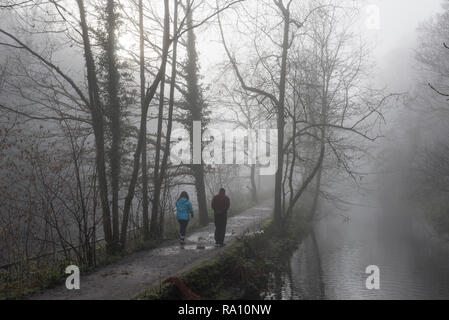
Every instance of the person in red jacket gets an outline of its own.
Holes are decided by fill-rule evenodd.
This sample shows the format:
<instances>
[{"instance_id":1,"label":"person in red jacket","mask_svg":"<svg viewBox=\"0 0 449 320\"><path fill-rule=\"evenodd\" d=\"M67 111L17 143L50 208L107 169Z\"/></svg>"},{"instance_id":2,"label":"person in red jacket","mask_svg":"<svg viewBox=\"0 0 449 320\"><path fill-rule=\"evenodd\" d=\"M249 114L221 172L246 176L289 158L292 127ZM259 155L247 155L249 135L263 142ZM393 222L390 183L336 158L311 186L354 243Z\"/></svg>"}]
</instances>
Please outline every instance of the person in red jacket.
<instances>
[{"instance_id":1,"label":"person in red jacket","mask_svg":"<svg viewBox=\"0 0 449 320\"><path fill-rule=\"evenodd\" d=\"M218 195L213 198L211 206L214 211L215 227L216 227L215 234L215 238L216 246L224 246L224 240L226 231L227 217L227 213L229 209L230 205L230 200L226 193L225 189L221 188Z\"/></svg>"}]
</instances>

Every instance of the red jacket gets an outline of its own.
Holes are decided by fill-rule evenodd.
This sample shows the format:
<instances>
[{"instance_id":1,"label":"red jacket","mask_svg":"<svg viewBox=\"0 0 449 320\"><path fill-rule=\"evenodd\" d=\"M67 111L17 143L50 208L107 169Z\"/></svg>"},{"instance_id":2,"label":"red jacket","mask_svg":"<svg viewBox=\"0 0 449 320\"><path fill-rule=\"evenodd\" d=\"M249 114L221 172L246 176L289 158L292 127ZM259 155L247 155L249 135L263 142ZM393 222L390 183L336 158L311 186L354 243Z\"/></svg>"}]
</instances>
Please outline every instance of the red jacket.
<instances>
[{"instance_id":1,"label":"red jacket","mask_svg":"<svg viewBox=\"0 0 449 320\"><path fill-rule=\"evenodd\" d=\"M228 210L230 206L230 201L229 197L224 194L218 194L213 198L212 203L211 205L213 210L217 213L226 213Z\"/></svg>"}]
</instances>

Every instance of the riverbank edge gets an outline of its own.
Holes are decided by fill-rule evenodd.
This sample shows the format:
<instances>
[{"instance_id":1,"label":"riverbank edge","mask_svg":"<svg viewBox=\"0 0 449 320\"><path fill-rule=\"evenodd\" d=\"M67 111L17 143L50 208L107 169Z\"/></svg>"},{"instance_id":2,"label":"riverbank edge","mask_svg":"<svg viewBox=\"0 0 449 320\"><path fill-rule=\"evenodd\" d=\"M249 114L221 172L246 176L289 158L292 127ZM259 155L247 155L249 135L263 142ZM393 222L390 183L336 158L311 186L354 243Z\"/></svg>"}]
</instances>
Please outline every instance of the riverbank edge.
<instances>
[{"instance_id":1,"label":"riverbank edge","mask_svg":"<svg viewBox=\"0 0 449 320\"><path fill-rule=\"evenodd\" d=\"M134 300L227 300L264 299L267 293L273 290L273 275L287 271L291 257L310 230L306 217L303 213L308 211L299 209L293 216L281 233L276 228L272 218L266 221L260 231L242 235L221 254L204 262L175 278L169 278L162 282L158 286L151 288L135 297Z\"/></svg>"}]
</instances>

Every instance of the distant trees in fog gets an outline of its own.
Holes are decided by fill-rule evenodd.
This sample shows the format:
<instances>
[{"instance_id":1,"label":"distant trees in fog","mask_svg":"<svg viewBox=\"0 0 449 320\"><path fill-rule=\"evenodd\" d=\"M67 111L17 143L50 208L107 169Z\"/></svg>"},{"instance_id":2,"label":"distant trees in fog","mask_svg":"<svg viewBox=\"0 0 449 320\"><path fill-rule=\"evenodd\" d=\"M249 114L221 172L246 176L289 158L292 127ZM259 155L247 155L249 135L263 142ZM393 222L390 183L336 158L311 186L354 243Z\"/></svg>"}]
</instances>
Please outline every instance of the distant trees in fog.
<instances>
[{"instance_id":1,"label":"distant trees in fog","mask_svg":"<svg viewBox=\"0 0 449 320\"><path fill-rule=\"evenodd\" d=\"M413 80L415 84L410 92L403 111L397 125L395 132L400 138L403 143L392 145L387 153L385 162L388 170L394 172L383 180L385 192L392 192L383 196L390 201L401 202L410 214L415 210L420 213L441 235L447 237L449 230L449 139L449 110L448 106L449 90L449 51L448 47L449 41L448 35L449 29L449 8L446 3L443 7L443 11L422 24L418 30L418 37L415 61L416 76Z\"/></svg>"}]
</instances>

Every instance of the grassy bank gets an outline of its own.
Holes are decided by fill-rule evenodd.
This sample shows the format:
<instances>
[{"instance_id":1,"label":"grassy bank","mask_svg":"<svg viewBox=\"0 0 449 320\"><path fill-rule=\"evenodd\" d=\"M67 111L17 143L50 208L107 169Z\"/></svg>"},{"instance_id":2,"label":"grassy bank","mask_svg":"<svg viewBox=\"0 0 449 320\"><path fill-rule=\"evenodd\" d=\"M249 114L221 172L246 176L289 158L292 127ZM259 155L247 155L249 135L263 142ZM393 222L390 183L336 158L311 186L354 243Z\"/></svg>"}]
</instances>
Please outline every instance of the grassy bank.
<instances>
[{"instance_id":1,"label":"grassy bank","mask_svg":"<svg viewBox=\"0 0 449 320\"><path fill-rule=\"evenodd\" d=\"M261 299L268 288L273 274L284 272L290 257L307 231L306 217L301 214L301 209L295 214L291 222L284 228L282 233L276 231L271 220L266 223L262 231L242 236L221 255L208 261L184 274L174 281L171 279L157 287L141 294L135 299L144 300L167 300L190 299L196 298L217 300L224 299Z\"/></svg>"}]
</instances>

